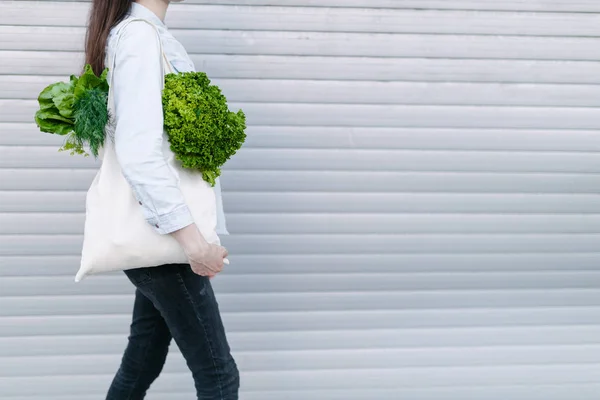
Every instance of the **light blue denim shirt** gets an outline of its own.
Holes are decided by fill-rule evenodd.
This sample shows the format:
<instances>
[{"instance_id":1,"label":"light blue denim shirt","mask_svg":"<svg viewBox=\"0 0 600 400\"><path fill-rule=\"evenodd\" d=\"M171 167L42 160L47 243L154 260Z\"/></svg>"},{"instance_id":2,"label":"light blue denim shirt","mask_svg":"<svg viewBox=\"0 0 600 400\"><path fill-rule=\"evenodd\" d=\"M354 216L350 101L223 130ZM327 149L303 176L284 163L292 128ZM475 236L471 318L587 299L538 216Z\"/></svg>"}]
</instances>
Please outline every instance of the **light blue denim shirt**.
<instances>
[{"instance_id":1,"label":"light blue denim shirt","mask_svg":"<svg viewBox=\"0 0 600 400\"><path fill-rule=\"evenodd\" d=\"M114 69L116 73L112 82L115 101L115 144L117 155L123 174L130 185L148 222L158 233L167 234L194 223L192 217L179 188L177 179L169 168L162 154L163 128L163 119L161 95L162 87L162 58L155 30L144 21L130 23L120 30L124 23L120 24L113 29L108 39L107 52L108 59L115 59ZM176 72L196 71L194 65L184 48L169 32L166 26L152 11L137 3L132 3L129 17L143 19L153 24L157 28L165 56ZM214 188L217 202L217 234L228 234L222 203L220 182L218 179Z\"/></svg>"}]
</instances>

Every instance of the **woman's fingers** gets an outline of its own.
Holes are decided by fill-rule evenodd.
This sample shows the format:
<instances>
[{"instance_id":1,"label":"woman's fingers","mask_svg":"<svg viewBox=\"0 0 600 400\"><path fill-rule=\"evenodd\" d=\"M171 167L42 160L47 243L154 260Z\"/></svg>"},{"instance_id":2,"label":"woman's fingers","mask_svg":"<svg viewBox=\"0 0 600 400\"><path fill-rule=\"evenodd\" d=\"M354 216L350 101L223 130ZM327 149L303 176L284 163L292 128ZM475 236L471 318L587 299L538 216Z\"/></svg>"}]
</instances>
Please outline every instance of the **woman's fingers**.
<instances>
[{"instance_id":1,"label":"woman's fingers","mask_svg":"<svg viewBox=\"0 0 600 400\"><path fill-rule=\"evenodd\" d=\"M208 274L203 268L199 268L192 266L192 268L191 268L194 273L200 276L207 276Z\"/></svg>"},{"instance_id":2,"label":"woman's fingers","mask_svg":"<svg viewBox=\"0 0 600 400\"><path fill-rule=\"evenodd\" d=\"M227 258L229 254L226 248L225 247L221 247L223 254L222 258L223 256L223 258Z\"/></svg>"},{"instance_id":3,"label":"woman's fingers","mask_svg":"<svg viewBox=\"0 0 600 400\"><path fill-rule=\"evenodd\" d=\"M210 279L214 278L217 274L215 272L205 269L197 270L199 269L193 269L193 272L200 276L207 277Z\"/></svg>"}]
</instances>

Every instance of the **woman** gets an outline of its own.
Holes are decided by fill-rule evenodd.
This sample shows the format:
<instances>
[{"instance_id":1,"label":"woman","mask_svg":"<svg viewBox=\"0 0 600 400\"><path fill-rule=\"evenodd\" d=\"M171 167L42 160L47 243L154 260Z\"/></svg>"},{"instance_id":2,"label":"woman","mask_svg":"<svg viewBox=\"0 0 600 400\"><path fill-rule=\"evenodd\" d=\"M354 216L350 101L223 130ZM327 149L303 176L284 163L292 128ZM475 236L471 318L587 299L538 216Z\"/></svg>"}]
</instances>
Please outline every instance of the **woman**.
<instances>
[{"instance_id":1,"label":"woman","mask_svg":"<svg viewBox=\"0 0 600 400\"><path fill-rule=\"evenodd\" d=\"M207 243L196 226L179 188L177 179L169 168L163 156L163 120L161 94L163 81L163 56L176 72L189 72L195 67L181 45L169 32L163 22L170 0L93 0L86 42L86 61L98 75L105 66L111 67L109 73L114 104L113 110L115 126L114 145L122 172L130 185L149 224L160 234L173 236L183 248L190 264L140 268L126 271L126 275L136 287L136 293L129 339L120 367L108 392L107 400L132 400L143 399L149 387L161 372L172 337L180 349L193 376L198 399L213 400L238 400L239 374L228 344L215 297L209 280L222 270L227 252L223 247ZM226 233L220 198L220 189L217 184L216 195L219 214L217 232Z\"/></svg>"}]
</instances>

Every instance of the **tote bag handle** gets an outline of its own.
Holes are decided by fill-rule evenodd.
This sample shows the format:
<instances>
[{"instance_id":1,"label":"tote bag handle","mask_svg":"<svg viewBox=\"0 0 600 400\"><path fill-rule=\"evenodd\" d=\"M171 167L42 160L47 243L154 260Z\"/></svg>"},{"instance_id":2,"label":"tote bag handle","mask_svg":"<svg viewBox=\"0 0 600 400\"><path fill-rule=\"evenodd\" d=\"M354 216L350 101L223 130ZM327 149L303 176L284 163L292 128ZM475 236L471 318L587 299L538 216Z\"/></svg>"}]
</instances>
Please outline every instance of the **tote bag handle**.
<instances>
[{"instance_id":1,"label":"tote bag handle","mask_svg":"<svg viewBox=\"0 0 600 400\"><path fill-rule=\"evenodd\" d=\"M126 21L123 26L119 28L117 39L115 46L115 53L121 38L121 33L124 28L131 23L137 21L144 22L152 26L155 31L157 36L158 44L162 59L161 68L162 75L161 78L161 88L164 88L164 78L165 74L175 72L165 53L163 48L158 29L152 22L142 18L133 18ZM113 86L114 74L116 62L116 58L114 53L109 61L110 68L109 71L110 75L109 90L109 108L113 110L114 103Z\"/></svg>"}]
</instances>

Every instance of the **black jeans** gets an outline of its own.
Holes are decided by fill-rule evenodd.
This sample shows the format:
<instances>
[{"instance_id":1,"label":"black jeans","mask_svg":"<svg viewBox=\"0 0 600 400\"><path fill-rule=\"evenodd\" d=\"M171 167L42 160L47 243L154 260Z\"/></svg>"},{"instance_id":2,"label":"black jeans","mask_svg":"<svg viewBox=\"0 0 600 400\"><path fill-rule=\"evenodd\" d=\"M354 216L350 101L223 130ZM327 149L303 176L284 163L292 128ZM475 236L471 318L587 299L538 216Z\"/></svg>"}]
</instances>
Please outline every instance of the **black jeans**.
<instances>
[{"instance_id":1,"label":"black jeans","mask_svg":"<svg viewBox=\"0 0 600 400\"><path fill-rule=\"evenodd\" d=\"M107 400L134 400L143 399L149 387L161 372L167 355L170 341L174 338L184 357L193 376L198 400L238 400L239 374L235 361L231 355L215 296L209 279L194 274L189 265L179 264L148 268L144 268L126 271L126 275L137 288L128 345L123 356L121 365L108 392Z\"/></svg>"}]
</instances>

